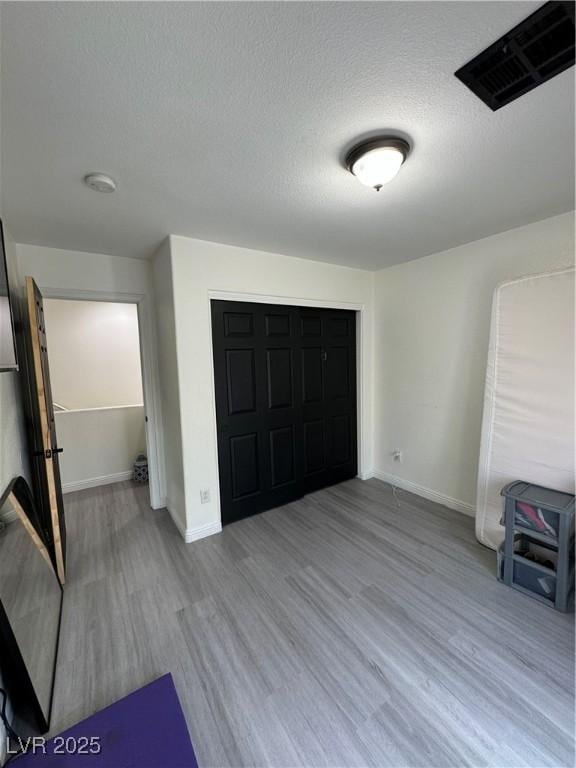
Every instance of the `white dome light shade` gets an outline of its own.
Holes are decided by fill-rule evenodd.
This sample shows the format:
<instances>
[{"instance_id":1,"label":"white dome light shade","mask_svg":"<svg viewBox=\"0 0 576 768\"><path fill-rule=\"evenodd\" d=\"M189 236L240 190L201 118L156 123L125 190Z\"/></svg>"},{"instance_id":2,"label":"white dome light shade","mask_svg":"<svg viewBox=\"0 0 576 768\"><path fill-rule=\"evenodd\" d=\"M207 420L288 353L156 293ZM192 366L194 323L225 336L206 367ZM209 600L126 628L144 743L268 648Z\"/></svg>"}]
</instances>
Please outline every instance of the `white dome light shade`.
<instances>
[{"instance_id":1,"label":"white dome light shade","mask_svg":"<svg viewBox=\"0 0 576 768\"><path fill-rule=\"evenodd\" d=\"M404 160L404 154L397 149L390 147L383 147L369 151L357 160L352 167L352 173L365 185L371 187L378 188L392 180L397 174Z\"/></svg>"},{"instance_id":2,"label":"white dome light shade","mask_svg":"<svg viewBox=\"0 0 576 768\"><path fill-rule=\"evenodd\" d=\"M348 155L347 166L351 173L358 178L360 182L379 191L383 185L392 180L398 173L409 151L409 145L404 140L395 138L371 141L357 147Z\"/></svg>"}]
</instances>

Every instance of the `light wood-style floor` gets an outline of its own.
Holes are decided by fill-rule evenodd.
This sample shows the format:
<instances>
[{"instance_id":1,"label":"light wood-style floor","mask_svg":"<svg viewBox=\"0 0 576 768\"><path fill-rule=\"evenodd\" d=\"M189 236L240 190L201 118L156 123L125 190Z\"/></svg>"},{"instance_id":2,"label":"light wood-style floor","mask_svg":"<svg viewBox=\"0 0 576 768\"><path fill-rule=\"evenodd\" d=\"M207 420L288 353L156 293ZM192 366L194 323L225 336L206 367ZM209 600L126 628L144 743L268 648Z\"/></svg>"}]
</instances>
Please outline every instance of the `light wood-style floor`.
<instances>
[{"instance_id":1,"label":"light wood-style floor","mask_svg":"<svg viewBox=\"0 0 576 768\"><path fill-rule=\"evenodd\" d=\"M475 542L473 520L375 480L353 480L225 528L222 534L185 546L167 513L148 509L147 489L125 483L67 495L69 582L66 590L52 732L59 731L167 671L173 674L201 766L570 766L574 764L573 617L559 614L495 581L495 554Z\"/></svg>"}]
</instances>

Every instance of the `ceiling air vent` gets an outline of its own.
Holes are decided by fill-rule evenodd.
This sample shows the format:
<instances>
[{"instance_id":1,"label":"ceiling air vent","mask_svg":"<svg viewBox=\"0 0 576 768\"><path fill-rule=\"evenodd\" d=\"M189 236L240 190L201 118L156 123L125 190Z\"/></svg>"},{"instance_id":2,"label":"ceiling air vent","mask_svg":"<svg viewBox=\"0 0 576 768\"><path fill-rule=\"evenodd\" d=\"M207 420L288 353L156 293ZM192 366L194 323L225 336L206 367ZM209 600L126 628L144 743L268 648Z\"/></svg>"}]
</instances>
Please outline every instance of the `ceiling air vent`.
<instances>
[{"instance_id":1,"label":"ceiling air vent","mask_svg":"<svg viewBox=\"0 0 576 768\"><path fill-rule=\"evenodd\" d=\"M575 3L551 1L547 3L457 71L455 75L494 111L502 107L575 64Z\"/></svg>"}]
</instances>

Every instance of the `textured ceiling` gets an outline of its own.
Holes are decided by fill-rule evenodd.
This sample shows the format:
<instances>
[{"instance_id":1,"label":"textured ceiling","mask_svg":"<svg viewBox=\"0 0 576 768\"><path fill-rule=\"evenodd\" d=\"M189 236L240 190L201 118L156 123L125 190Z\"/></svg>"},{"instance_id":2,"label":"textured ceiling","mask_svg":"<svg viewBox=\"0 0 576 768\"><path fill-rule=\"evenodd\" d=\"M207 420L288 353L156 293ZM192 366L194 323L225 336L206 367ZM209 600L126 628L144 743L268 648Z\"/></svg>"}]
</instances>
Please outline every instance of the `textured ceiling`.
<instances>
[{"instance_id":1,"label":"textured ceiling","mask_svg":"<svg viewBox=\"0 0 576 768\"><path fill-rule=\"evenodd\" d=\"M2 173L4 218L17 241L127 256L148 257L165 234L172 233L360 267L377 268L409 260L574 208L574 70L569 70L494 114L452 76L455 70L540 5L532 2L108 3L2 3ZM359 137L392 128L411 136L415 149L397 178L378 194L360 184L340 166L344 149ZM115 176L119 187L114 195L99 195L82 186L82 175L97 169Z\"/></svg>"}]
</instances>

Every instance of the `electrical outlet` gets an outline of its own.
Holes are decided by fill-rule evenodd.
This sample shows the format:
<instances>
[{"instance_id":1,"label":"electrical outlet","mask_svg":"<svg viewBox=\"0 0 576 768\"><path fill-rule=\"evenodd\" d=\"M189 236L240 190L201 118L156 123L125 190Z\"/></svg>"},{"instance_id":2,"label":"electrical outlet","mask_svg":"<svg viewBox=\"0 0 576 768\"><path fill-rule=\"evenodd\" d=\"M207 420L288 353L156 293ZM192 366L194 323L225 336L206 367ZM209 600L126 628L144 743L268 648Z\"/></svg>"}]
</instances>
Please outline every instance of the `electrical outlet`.
<instances>
[{"instance_id":1,"label":"electrical outlet","mask_svg":"<svg viewBox=\"0 0 576 768\"><path fill-rule=\"evenodd\" d=\"M210 501L210 493L209 489L205 489L200 491L200 499L202 504L209 503Z\"/></svg>"},{"instance_id":2,"label":"electrical outlet","mask_svg":"<svg viewBox=\"0 0 576 768\"><path fill-rule=\"evenodd\" d=\"M392 452L393 460L397 462L402 463L403 459L403 452L399 449L394 449Z\"/></svg>"}]
</instances>

